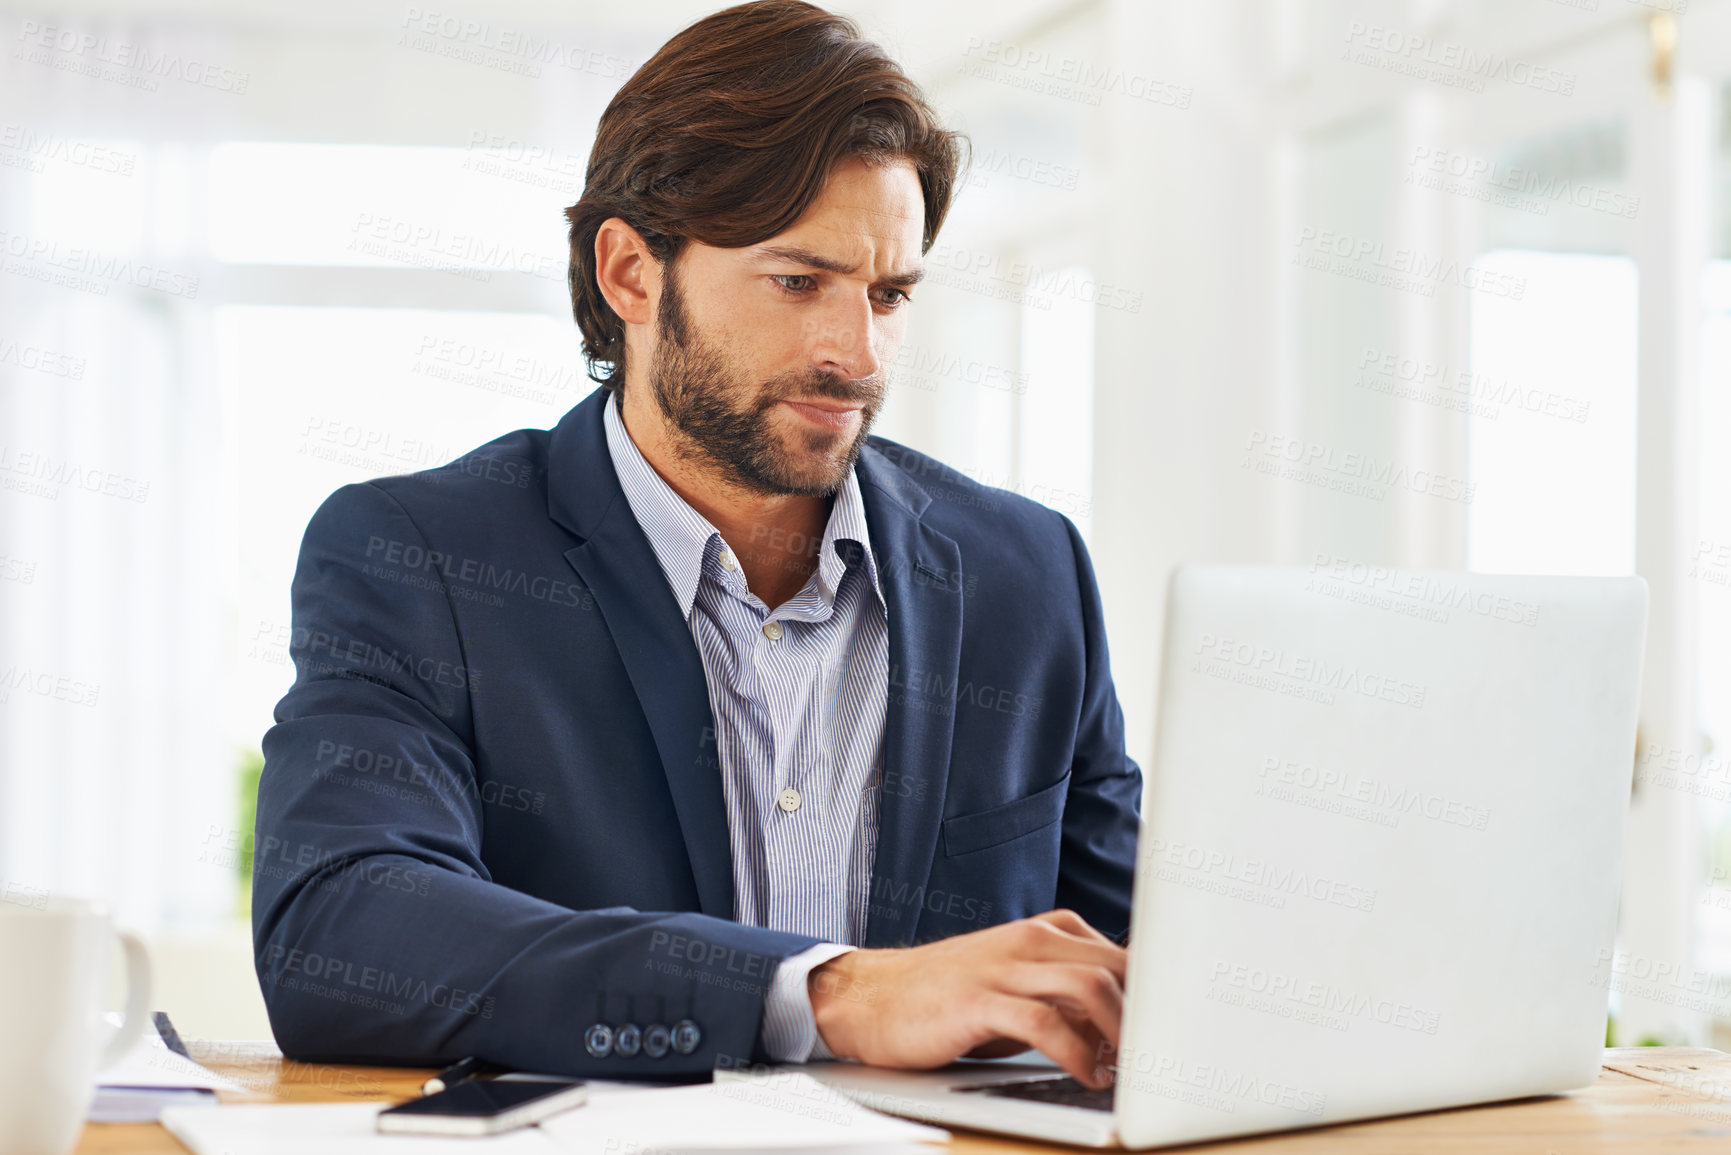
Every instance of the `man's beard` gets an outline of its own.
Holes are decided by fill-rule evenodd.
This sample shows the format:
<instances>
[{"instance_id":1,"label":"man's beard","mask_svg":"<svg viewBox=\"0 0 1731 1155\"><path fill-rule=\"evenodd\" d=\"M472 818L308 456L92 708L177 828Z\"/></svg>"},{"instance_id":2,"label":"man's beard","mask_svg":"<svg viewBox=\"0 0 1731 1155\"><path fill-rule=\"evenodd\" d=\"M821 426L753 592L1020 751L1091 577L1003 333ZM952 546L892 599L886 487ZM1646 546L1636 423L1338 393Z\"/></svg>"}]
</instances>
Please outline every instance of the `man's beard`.
<instances>
[{"instance_id":1,"label":"man's beard","mask_svg":"<svg viewBox=\"0 0 1731 1155\"><path fill-rule=\"evenodd\" d=\"M706 342L691 324L669 260L657 318L658 341L648 374L651 390L664 417L679 435L675 440L681 455L719 470L734 484L763 495L830 497L841 488L859 456L884 395L881 375L850 381L820 371L783 373L754 388L730 371L718 349ZM770 413L783 399L799 401L824 399L862 405L859 429L850 439L844 431L806 428L792 436L807 452L797 456L783 447L783 436L770 422Z\"/></svg>"}]
</instances>

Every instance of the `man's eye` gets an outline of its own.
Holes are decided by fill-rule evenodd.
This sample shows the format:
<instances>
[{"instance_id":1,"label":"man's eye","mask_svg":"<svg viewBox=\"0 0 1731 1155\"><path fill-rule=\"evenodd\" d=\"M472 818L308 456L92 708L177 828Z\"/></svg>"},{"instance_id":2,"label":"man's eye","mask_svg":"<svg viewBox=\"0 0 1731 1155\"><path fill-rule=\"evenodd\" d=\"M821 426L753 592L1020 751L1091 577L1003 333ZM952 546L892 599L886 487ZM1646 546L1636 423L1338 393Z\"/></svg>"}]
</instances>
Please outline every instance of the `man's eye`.
<instances>
[{"instance_id":1,"label":"man's eye","mask_svg":"<svg viewBox=\"0 0 1731 1155\"><path fill-rule=\"evenodd\" d=\"M911 302L912 296L902 290L894 288L884 289L884 296L880 298L881 303L894 309L905 303Z\"/></svg>"},{"instance_id":2,"label":"man's eye","mask_svg":"<svg viewBox=\"0 0 1731 1155\"><path fill-rule=\"evenodd\" d=\"M803 293L813 287L813 278L808 275L777 275L772 278L784 289L793 293Z\"/></svg>"}]
</instances>

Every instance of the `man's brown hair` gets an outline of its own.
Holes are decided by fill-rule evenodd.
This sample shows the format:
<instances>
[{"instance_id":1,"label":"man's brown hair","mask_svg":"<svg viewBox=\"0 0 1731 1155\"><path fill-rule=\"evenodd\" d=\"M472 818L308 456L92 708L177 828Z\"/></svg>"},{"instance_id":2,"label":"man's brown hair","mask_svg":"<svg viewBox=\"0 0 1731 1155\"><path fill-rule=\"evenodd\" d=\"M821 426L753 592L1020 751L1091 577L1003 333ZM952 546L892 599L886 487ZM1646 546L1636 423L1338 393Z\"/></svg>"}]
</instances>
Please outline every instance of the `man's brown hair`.
<instances>
[{"instance_id":1,"label":"man's brown hair","mask_svg":"<svg viewBox=\"0 0 1731 1155\"><path fill-rule=\"evenodd\" d=\"M949 208L965 144L959 134L945 130L915 82L852 21L800 0L761 0L717 12L676 34L624 84L601 116L580 201L564 212L570 223L569 285L591 377L616 392L624 383L625 325L606 302L597 283L594 244L600 224L617 216L637 230L663 265L676 258L688 240L725 248L758 244L792 226L818 195L835 164L853 156L877 165L904 158L915 167L925 202L922 253L930 249Z\"/></svg>"}]
</instances>

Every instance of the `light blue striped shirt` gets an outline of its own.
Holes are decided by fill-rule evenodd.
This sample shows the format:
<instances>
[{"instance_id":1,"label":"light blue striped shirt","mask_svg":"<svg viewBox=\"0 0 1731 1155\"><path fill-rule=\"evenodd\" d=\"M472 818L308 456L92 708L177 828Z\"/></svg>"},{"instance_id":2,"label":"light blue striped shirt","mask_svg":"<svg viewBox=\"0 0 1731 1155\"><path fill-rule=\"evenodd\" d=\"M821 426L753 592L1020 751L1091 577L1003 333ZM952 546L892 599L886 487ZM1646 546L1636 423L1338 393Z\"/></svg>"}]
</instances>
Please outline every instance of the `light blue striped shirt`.
<instances>
[{"instance_id":1,"label":"light blue striped shirt","mask_svg":"<svg viewBox=\"0 0 1731 1155\"><path fill-rule=\"evenodd\" d=\"M820 937L827 942L781 962L766 998L762 1035L765 1049L777 1059L797 1061L827 1054L816 1034L806 984L809 970L864 939L877 826L888 677L888 619L856 473L851 470L836 497L817 552L817 567L798 594L772 610L748 589L744 574L719 532L660 477L634 444L612 402L603 417L612 462L631 510L646 535L693 634L706 676L729 828L734 888L734 917L739 923Z\"/></svg>"}]
</instances>

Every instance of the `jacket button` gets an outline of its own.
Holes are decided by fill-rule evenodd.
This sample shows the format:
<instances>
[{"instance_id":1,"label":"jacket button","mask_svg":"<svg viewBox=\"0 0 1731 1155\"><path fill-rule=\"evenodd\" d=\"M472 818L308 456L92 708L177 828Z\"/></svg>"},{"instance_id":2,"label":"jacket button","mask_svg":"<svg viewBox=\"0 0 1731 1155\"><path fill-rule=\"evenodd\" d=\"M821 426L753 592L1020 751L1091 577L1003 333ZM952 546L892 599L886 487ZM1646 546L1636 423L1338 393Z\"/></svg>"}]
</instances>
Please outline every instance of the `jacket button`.
<instances>
[{"instance_id":1,"label":"jacket button","mask_svg":"<svg viewBox=\"0 0 1731 1155\"><path fill-rule=\"evenodd\" d=\"M605 1024L595 1023L588 1028L584 1036L584 1046L589 1055L598 1059L609 1056L613 1046L613 1030Z\"/></svg>"},{"instance_id":2,"label":"jacket button","mask_svg":"<svg viewBox=\"0 0 1731 1155\"><path fill-rule=\"evenodd\" d=\"M672 1048L680 1054L689 1055L696 1050L702 1040L702 1031L692 1019L682 1019L672 1027Z\"/></svg>"},{"instance_id":3,"label":"jacket button","mask_svg":"<svg viewBox=\"0 0 1731 1155\"><path fill-rule=\"evenodd\" d=\"M614 1039L614 1052L623 1057L635 1057L639 1051L642 1039L642 1030L635 1024L626 1024L617 1029Z\"/></svg>"},{"instance_id":4,"label":"jacket button","mask_svg":"<svg viewBox=\"0 0 1731 1155\"><path fill-rule=\"evenodd\" d=\"M643 1030L642 1047L645 1054L652 1058L658 1059L664 1056L669 1049L671 1039L669 1028L661 1024L652 1024Z\"/></svg>"}]
</instances>

